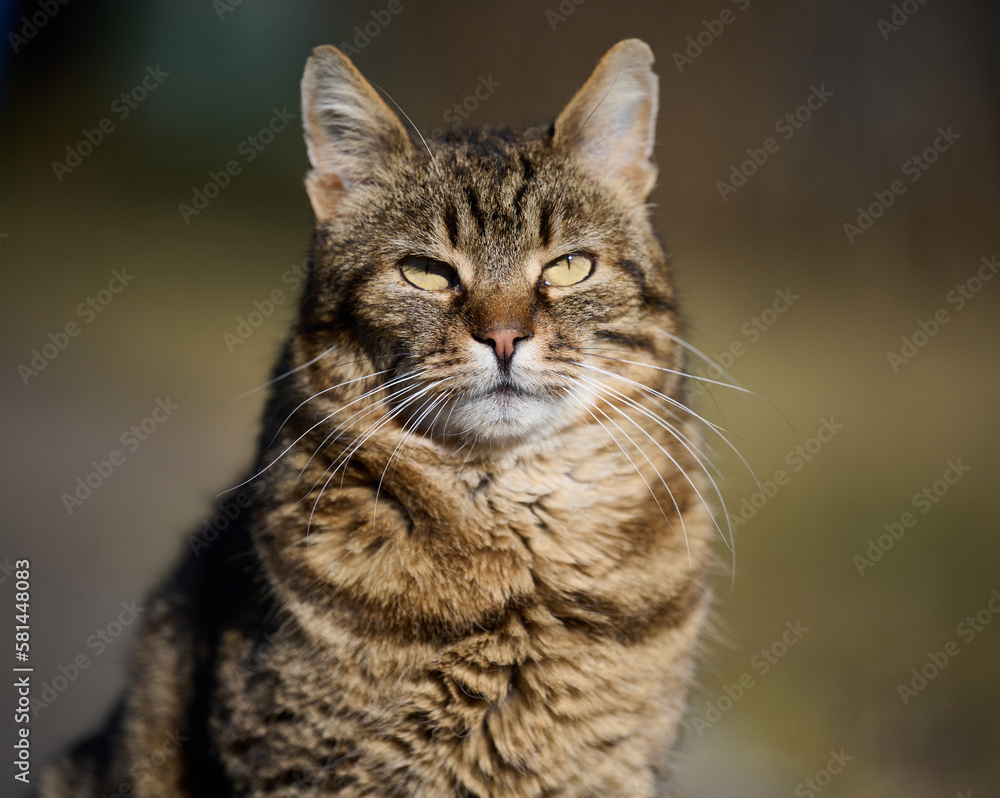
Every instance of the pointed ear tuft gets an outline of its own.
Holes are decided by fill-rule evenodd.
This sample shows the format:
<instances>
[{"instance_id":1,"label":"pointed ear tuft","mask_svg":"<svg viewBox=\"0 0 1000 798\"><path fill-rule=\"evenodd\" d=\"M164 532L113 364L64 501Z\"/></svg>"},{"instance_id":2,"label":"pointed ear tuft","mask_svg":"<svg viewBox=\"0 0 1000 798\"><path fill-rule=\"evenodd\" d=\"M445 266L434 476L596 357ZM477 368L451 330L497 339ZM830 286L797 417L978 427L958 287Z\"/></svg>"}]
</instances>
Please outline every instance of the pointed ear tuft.
<instances>
[{"instance_id":1,"label":"pointed ear tuft","mask_svg":"<svg viewBox=\"0 0 1000 798\"><path fill-rule=\"evenodd\" d=\"M636 38L619 42L604 55L588 80L559 116L555 124L554 140L558 144L573 148L583 160L584 166L596 179L619 186L638 202L644 201L655 184L656 169L652 159L658 103L658 78L652 70L653 55L648 45Z\"/></svg>"},{"instance_id":2,"label":"pointed ear tuft","mask_svg":"<svg viewBox=\"0 0 1000 798\"><path fill-rule=\"evenodd\" d=\"M315 49L307 62L301 88L305 140L312 169L307 176L306 185L317 219L323 221L336 215L338 206L347 192L370 176L392 152L402 152L412 145L401 122L347 57L337 48L327 45Z\"/></svg>"}]
</instances>

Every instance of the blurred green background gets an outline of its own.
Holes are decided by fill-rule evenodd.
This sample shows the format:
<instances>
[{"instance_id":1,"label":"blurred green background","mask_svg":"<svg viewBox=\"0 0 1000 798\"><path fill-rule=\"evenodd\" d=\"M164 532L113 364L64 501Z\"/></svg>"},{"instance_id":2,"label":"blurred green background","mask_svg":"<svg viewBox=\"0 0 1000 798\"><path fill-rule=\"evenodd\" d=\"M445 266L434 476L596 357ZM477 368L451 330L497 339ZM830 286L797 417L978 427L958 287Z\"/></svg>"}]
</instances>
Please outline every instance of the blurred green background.
<instances>
[{"instance_id":1,"label":"blurred green background","mask_svg":"<svg viewBox=\"0 0 1000 798\"><path fill-rule=\"evenodd\" d=\"M985 2L671 2L431 3L418 0L324 3L70 1L64 5L35 2L0 6L0 215L3 495L0 559L31 558L35 696L48 683L52 700L31 720L34 768L103 715L120 687L134 623L116 637L122 602L141 601L207 514L214 494L236 483L251 457L264 392L233 398L264 382L293 310L297 274L309 245L311 217L301 180L307 166L297 117L270 136L260 130L298 106L298 79L313 45L350 43L355 61L425 132L447 126L456 101L469 122L535 123L552 119L612 43L636 35L652 44L662 82L653 213L673 255L692 343L729 364L732 375L761 399L715 387L697 398L708 419L724 426L770 495L755 496L755 481L724 443L716 446L730 512L736 519L736 575L731 591L729 552L720 544L719 611L681 757L677 795L694 797L802 795L927 798L996 795L1000 786L1000 626L988 604L1000 581L997 517L1000 283L982 262L1000 255L1000 74L996 46L998 8ZM125 456L87 500L67 508L64 497L116 448ZM181 211L232 159L241 168L195 216ZM277 289L283 301L239 344L227 336ZM14 580L0 570L5 633L13 637ZM23 795L5 764L0 793ZM845 231L873 203L870 230ZM149 421L159 399L177 407L159 423ZM13 743L12 712L4 711L3 748ZM734 170L752 174L729 192ZM494 89L473 101L482 77ZM71 321L77 336L59 337Z\"/></svg>"}]
</instances>

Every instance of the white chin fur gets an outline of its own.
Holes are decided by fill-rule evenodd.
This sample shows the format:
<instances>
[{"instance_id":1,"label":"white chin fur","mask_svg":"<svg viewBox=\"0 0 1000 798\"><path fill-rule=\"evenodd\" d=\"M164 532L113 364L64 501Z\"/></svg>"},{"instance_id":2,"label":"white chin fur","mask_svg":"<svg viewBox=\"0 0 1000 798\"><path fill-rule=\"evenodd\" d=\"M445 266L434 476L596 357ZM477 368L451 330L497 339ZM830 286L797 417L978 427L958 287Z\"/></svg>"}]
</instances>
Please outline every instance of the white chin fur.
<instances>
[{"instance_id":1,"label":"white chin fur","mask_svg":"<svg viewBox=\"0 0 1000 798\"><path fill-rule=\"evenodd\" d=\"M455 401L446 430L439 430L446 435L459 437L473 441L500 445L519 442L528 438L547 435L560 426L565 410L565 403L555 398L540 397L512 394L502 395L488 394L472 399L460 399ZM449 413L441 414L442 419Z\"/></svg>"}]
</instances>

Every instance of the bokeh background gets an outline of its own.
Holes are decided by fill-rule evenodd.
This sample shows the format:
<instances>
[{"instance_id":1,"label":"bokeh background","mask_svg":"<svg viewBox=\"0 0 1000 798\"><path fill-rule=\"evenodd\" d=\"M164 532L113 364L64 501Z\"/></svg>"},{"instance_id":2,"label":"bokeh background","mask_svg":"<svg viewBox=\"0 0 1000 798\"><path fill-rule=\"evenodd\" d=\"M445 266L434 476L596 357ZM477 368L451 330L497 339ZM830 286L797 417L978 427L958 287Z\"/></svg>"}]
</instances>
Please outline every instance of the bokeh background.
<instances>
[{"instance_id":1,"label":"bokeh background","mask_svg":"<svg viewBox=\"0 0 1000 798\"><path fill-rule=\"evenodd\" d=\"M313 45L351 44L355 61L425 132L447 126L456 103L468 122L535 123L552 119L610 45L640 35L656 52L661 94L653 213L672 251L693 344L727 364L733 377L758 397L716 387L697 398L707 418L725 427L769 495L723 443L716 448L736 537L735 581L727 549L720 544L719 609L681 757L677 795L694 797L815 795L872 798L1000 795L1000 618L998 538L1000 279L983 280L978 270L1000 253L1000 87L995 3L955 2L589 0L487 3L417 0L320 2L38 1L0 5L0 354L3 360L0 559L31 558L31 649L36 695L56 684L31 720L34 769L103 715L120 688L135 626L117 627L122 602L140 601L199 527L216 493L234 484L251 458L263 391L234 399L264 381L289 321L312 220L301 182L307 164L297 116L270 137L260 130L298 107L298 79ZM63 497L115 448L126 457L84 503L67 507ZM13 579L0 569L0 662L13 663ZM180 210L232 159L242 168L196 216ZM123 448L122 434L150 417L159 400L178 406L133 450ZM769 137L779 146L735 192L719 189ZM898 179L904 189L866 231L844 231ZM22 369L71 321L80 329L35 375ZM277 289L283 298L244 341L226 337ZM3 751L13 744L14 689L1 688ZM7 763L0 768L0 794L25 795ZM909 511L914 523L897 538L880 537ZM132 278L120 293L106 292L115 270ZM817 107L776 128L811 97ZM80 146L107 119L99 145ZM910 160L936 144L922 169ZM931 676L914 690L914 667Z\"/></svg>"}]
</instances>

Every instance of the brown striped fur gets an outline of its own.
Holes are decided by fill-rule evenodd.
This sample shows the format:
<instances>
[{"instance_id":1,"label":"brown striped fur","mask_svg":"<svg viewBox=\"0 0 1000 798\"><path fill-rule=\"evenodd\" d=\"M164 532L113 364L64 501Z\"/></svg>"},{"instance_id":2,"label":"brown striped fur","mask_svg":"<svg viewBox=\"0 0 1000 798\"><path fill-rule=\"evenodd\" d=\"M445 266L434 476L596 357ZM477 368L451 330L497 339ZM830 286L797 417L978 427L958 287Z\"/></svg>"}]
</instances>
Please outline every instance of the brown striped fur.
<instances>
[{"instance_id":1,"label":"brown striped fur","mask_svg":"<svg viewBox=\"0 0 1000 798\"><path fill-rule=\"evenodd\" d=\"M697 431L683 405L684 355L666 257L652 231L645 202L656 174L651 158L658 89L647 45L632 39L615 46L551 128L464 130L427 144L414 138L339 50L317 48L303 79L304 121L312 168L306 184L317 218L310 282L276 374L252 481L253 505L219 540L188 558L154 597L124 700L105 732L79 746L45 777L43 797L126 794L151 798L210 796L474 796L663 796L683 715L698 636L706 615L712 522ZM449 288L424 291L404 278L401 265L410 255L432 258L455 270ZM548 285L541 270L568 253L583 253L595 263L589 276L572 286Z\"/></svg>"}]
</instances>

